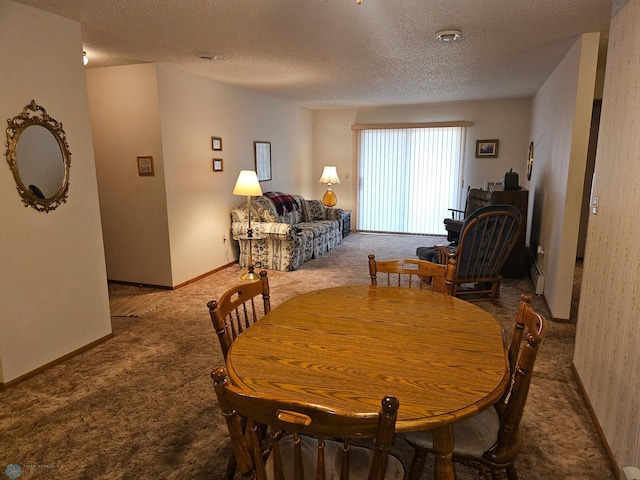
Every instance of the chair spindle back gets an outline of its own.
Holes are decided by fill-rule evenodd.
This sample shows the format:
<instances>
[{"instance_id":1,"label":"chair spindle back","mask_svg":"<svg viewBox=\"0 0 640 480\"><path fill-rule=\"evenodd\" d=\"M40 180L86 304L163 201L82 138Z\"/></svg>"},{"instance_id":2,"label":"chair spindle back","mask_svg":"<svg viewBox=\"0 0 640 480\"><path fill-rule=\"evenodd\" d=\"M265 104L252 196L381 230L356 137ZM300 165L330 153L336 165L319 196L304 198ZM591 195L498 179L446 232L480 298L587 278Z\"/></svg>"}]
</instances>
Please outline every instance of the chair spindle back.
<instances>
[{"instance_id":1,"label":"chair spindle back","mask_svg":"<svg viewBox=\"0 0 640 480\"><path fill-rule=\"evenodd\" d=\"M401 463L392 456L393 462L389 462L389 451L393 442L395 425L399 403L394 396L384 396L379 412L356 413L336 411L290 399L278 399L243 390L231 384L225 367L218 367L211 374L219 404L228 428L238 470L244 479L296 479L321 480L327 478L364 478L371 480L383 480L386 474L393 473L392 477L401 480L404 472ZM366 475L354 474L353 469L362 464L361 460L355 461L354 455L360 455L364 449L369 456ZM261 447L259 425L268 426L269 452L267 457ZM374 438L374 449L368 449L352 446L350 441L355 438ZM247 426L242 426L244 417ZM335 438L343 439L338 443Z\"/></svg>"},{"instance_id":2,"label":"chair spindle back","mask_svg":"<svg viewBox=\"0 0 640 480\"><path fill-rule=\"evenodd\" d=\"M248 328L271 311L270 298L270 292L267 272L263 270L260 274L259 280L246 283L238 284L225 292L218 301L214 300L207 303L212 323L219 340L223 355L225 359L233 341ZM259 296L263 297L261 306L254 300Z\"/></svg>"},{"instance_id":3,"label":"chair spindle back","mask_svg":"<svg viewBox=\"0 0 640 480\"><path fill-rule=\"evenodd\" d=\"M378 273L383 273L385 280L387 286L393 286L415 288L424 288L425 285L434 291L451 295L453 289L452 282L454 277L456 261L455 259L450 259L442 265L423 260L413 259L399 259L379 261L375 259L375 254L368 255L369 263L369 271L372 285L378 285Z\"/></svg>"}]
</instances>

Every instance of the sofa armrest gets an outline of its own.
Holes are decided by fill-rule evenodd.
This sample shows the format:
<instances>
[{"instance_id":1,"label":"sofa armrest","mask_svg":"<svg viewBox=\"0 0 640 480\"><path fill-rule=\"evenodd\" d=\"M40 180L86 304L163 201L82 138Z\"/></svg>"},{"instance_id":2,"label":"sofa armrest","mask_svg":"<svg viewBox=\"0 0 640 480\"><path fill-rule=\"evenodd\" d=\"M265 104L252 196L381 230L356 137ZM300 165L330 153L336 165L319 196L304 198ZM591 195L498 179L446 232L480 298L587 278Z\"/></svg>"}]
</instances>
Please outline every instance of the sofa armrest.
<instances>
[{"instance_id":1,"label":"sofa armrest","mask_svg":"<svg viewBox=\"0 0 640 480\"><path fill-rule=\"evenodd\" d=\"M252 233L253 231L252 238L256 239L269 238L281 240L289 240L295 238L295 229L290 225L286 223L264 222L251 222ZM232 222L232 233L233 237L244 237L247 235L248 227L248 222Z\"/></svg>"},{"instance_id":2,"label":"sofa armrest","mask_svg":"<svg viewBox=\"0 0 640 480\"><path fill-rule=\"evenodd\" d=\"M335 220L341 222L344 216L344 210L340 208L330 207L325 207L326 219L329 220Z\"/></svg>"}]
</instances>

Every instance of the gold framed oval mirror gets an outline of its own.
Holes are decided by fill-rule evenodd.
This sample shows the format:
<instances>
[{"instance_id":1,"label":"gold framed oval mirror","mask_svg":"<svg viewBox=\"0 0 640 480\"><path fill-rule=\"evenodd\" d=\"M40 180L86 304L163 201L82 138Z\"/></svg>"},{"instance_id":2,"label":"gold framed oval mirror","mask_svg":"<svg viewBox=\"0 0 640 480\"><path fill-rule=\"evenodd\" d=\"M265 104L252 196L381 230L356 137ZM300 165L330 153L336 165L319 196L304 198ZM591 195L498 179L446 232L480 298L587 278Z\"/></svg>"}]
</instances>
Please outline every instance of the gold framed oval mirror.
<instances>
[{"instance_id":1,"label":"gold framed oval mirror","mask_svg":"<svg viewBox=\"0 0 640 480\"><path fill-rule=\"evenodd\" d=\"M61 123L49 116L44 108L32 100L30 104L26 105L21 114L8 120L6 152L7 161L13 174L18 192L25 206L30 206L39 211L47 213L66 201L69 187L70 153L65 134Z\"/></svg>"}]
</instances>

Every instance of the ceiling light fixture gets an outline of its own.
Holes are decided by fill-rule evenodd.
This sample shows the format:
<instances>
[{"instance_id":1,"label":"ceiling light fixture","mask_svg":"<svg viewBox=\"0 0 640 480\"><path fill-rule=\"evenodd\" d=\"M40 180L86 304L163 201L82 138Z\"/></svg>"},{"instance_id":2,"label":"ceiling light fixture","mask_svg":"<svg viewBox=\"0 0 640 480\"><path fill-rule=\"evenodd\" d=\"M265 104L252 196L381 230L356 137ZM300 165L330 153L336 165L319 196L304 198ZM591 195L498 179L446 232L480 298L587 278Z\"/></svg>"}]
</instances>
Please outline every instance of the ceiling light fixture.
<instances>
[{"instance_id":1,"label":"ceiling light fixture","mask_svg":"<svg viewBox=\"0 0 640 480\"><path fill-rule=\"evenodd\" d=\"M443 30L436 33L436 39L443 42L452 42L457 40L461 37L462 33L460 30L453 29L451 30Z\"/></svg>"},{"instance_id":2,"label":"ceiling light fixture","mask_svg":"<svg viewBox=\"0 0 640 480\"><path fill-rule=\"evenodd\" d=\"M87 65L89 60L87 56L86 52L83 51L83 64L86 66Z\"/></svg>"},{"instance_id":3,"label":"ceiling light fixture","mask_svg":"<svg viewBox=\"0 0 640 480\"><path fill-rule=\"evenodd\" d=\"M358 5L361 4L362 4L362 0L356 0L356 1Z\"/></svg>"}]
</instances>

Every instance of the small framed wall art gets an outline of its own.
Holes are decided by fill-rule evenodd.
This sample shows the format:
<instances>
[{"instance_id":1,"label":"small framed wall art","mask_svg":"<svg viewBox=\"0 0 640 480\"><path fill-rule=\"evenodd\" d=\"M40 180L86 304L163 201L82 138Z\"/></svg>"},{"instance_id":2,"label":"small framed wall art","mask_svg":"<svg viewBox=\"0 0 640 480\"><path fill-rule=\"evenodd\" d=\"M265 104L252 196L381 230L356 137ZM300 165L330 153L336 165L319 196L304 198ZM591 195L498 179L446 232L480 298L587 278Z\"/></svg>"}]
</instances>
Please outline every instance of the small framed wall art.
<instances>
[{"instance_id":1,"label":"small framed wall art","mask_svg":"<svg viewBox=\"0 0 640 480\"><path fill-rule=\"evenodd\" d=\"M223 170L223 159L219 158L214 158L212 164L213 162L213 171L216 172L222 172Z\"/></svg>"},{"instance_id":2,"label":"small framed wall art","mask_svg":"<svg viewBox=\"0 0 640 480\"><path fill-rule=\"evenodd\" d=\"M153 156L138 156L137 159L138 172L139 176L154 176L154 171Z\"/></svg>"},{"instance_id":3,"label":"small framed wall art","mask_svg":"<svg viewBox=\"0 0 640 480\"><path fill-rule=\"evenodd\" d=\"M476 158L498 158L498 152L499 140L495 139L491 139L487 140L476 140Z\"/></svg>"},{"instance_id":4,"label":"small framed wall art","mask_svg":"<svg viewBox=\"0 0 640 480\"><path fill-rule=\"evenodd\" d=\"M222 151L222 141L221 137L211 137L212 149L212 150L217 151Z\"/></svg>"}]
</instances>

